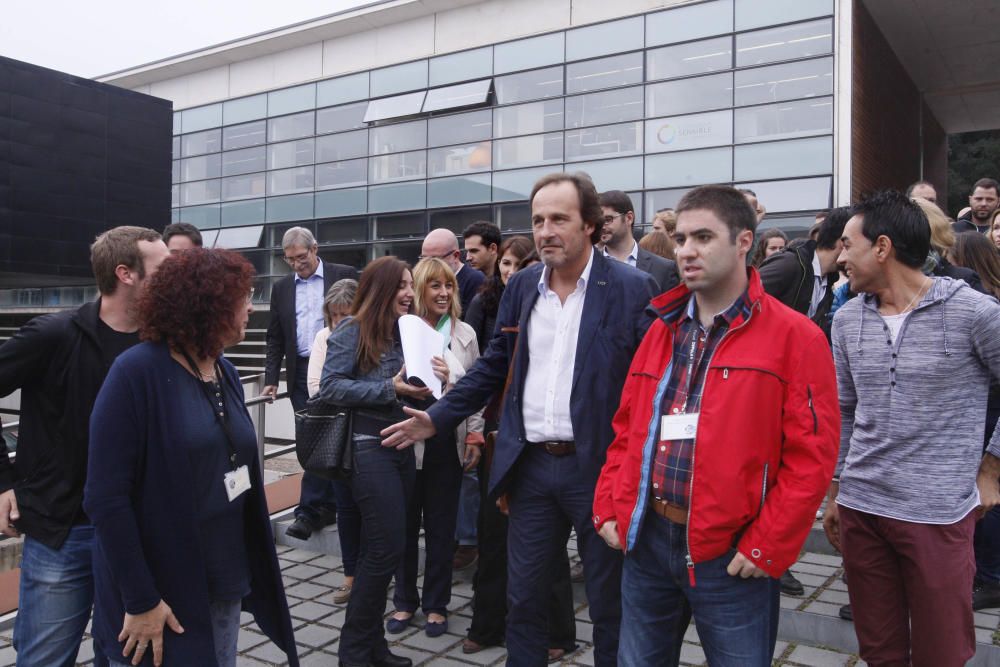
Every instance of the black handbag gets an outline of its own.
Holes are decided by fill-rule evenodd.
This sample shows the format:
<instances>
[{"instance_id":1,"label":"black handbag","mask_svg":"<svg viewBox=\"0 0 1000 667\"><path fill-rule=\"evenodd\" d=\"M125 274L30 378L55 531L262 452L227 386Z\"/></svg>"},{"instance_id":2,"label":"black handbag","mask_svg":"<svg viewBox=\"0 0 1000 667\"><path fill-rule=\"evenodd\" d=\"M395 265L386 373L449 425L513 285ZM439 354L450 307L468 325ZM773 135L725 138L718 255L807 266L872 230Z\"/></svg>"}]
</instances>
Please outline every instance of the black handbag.
<instances>
[{"instance_id":1,"label":"black handbag","mask_svg":"<svg viewBox=\"0 0 1000 667\"><path fill-rule=\"evenodd\" d=\"M352 431L353 411L349 408L333 405L316 400L310 399L305 409L295 413L296 454L299 462L304 470L326 479L340 479L349 475L352 467L353 442Z\"/></svg>"}]
</instances>

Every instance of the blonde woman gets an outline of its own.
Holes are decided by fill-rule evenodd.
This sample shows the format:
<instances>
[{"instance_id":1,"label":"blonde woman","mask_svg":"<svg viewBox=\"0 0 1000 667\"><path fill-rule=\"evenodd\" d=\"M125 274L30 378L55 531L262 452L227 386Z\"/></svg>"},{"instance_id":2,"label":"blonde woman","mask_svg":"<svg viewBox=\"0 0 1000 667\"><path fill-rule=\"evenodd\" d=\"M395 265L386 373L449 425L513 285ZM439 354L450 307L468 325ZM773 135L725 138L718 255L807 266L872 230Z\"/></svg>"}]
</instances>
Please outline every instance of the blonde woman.
<instances>
[{"instance_id":1,"label":"blonde woman","mask_svg":"<svg viewBox=\"0 0 1000 667\"><path fill-rule=\"evenodd\" d=\"M394 603L396 611L386 623L389 633L400 633L408 627L418 606L422 607L427 620L424 632L430 637L439 637L448 630L447 607L450 600L453 565L454 538L463 470L473 469L480 459L480 446L483 441L483 421L481 412L471 417L454 432L438 435L424 443L417 443L414 447L417 465L416 482L407 506L407 536L403 559L395 575ZM414 270L414 313L445 336L443 355L449 366L449 387L459 380L480 356L477 339L473 328L460 320L461 308L457 280L451 268L440 258L427 258L417 264ZM418 537L421 524L425 533L426 556L422 600L417 587Z\"/></svg>"}]
</instances>

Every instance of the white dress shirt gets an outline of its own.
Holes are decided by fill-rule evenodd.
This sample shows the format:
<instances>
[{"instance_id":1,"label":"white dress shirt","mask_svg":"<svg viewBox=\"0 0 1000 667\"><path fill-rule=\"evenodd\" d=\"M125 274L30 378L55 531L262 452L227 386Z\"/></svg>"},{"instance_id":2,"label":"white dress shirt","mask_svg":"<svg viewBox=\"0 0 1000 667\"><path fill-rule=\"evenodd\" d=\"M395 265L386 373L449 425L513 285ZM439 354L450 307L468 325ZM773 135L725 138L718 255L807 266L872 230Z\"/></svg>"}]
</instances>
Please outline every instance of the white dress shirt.
<instances>
[{"instance_id":1,"label":"white dress shirt","mask_svg":"<svg viewBox=\"0 0 1000 667\"><path fill-rule=\"evenodd\" d=\"M623 261L633 267L637 266L638 251L639 247L637 242L633 238L633 246L629 253ZM615 256L609 253L606 246L603 251L604 256L619 261Z\"/></svg>"},{"instance_id":2,"label":"white dress shirt","mask_svg":"<svg viewBox=\"0 0 1000 667\"><path fill-rule=\"evenodd\" d=\"M325 325L323 314L324 284L323 262L320 260L316 271L308 278L303 280L296 273L294 277L295 289L295 301L297 350L299 357L306 357L310 356L315 336Z\"/></svg>"},{"instance_id":3,"label":"white dress shirt","mask_svg":"<svg viewBox=\"0 0 1000 667\"><path fill-rule=\"evenodd\" d=\"M812 266L814 273L814 280L811 299L807 315L811 319L815 314L826 293L827 287L827 276L823 274L817 251L814 255Z\"/></svg>"},{"instance_id":4,"label":"white dress shirt","mask_svg":"<svg viewBox=\"0 0 1000 667\"><path fill-rule=\"evenodd\" d=\"M573 441L574 437L570 411L570 401L578 336L586 290L593 263L593 251L577 283L576 288L562 304L559 297L548 285L550 269L546 266L537 287L539 294L528 321L529 364L522 399L522 414L527 440L531 442L558 441Z\"/></svg>"}]
</instances>

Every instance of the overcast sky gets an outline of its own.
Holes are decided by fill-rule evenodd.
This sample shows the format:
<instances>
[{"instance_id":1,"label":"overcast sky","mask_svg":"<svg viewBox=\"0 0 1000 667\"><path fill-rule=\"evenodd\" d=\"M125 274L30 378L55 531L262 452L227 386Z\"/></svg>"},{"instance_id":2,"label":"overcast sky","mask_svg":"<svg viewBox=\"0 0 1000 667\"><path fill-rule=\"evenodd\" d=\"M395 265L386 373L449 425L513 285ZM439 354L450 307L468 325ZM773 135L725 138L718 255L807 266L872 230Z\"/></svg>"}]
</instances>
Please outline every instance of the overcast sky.
<instances>
[{"instance_id":1,"label":"overcast sky","mask_svg":"<svg viewBox=\"0 0 1000 667\"><path fill-rule=\"evenodd\" d=\"M35 0L0 0L0 55L90 78L252 34L368 4L372 0L169 0L162 2L145 2L133 0Z\"/></svg>"}]
</instances>

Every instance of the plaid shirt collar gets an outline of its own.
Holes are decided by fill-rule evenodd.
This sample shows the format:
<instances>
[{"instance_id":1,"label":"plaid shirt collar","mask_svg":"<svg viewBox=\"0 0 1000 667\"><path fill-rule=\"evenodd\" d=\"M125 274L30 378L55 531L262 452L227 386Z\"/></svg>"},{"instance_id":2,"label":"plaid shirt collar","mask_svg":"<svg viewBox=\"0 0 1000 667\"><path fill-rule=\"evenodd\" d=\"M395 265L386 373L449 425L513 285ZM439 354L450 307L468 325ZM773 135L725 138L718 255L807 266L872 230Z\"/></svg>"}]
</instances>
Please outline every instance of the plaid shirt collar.
<instances>
[{"instance_id":1,"label":"plaid shirt collar","mask_svg":"<svg viewBox=\"0 0 1000 667\"><path fill-rule=\"evenodd\" d=\"M730 329L749 316L752 306L748 287L729 307L714 317L713 326L724 326ZM685 308L678 308L664 315L663 319L668 325L676 322L678 326L683 326L687 320L696 320L696 296L692 293Z\"/></svg>"}]
</instances>

